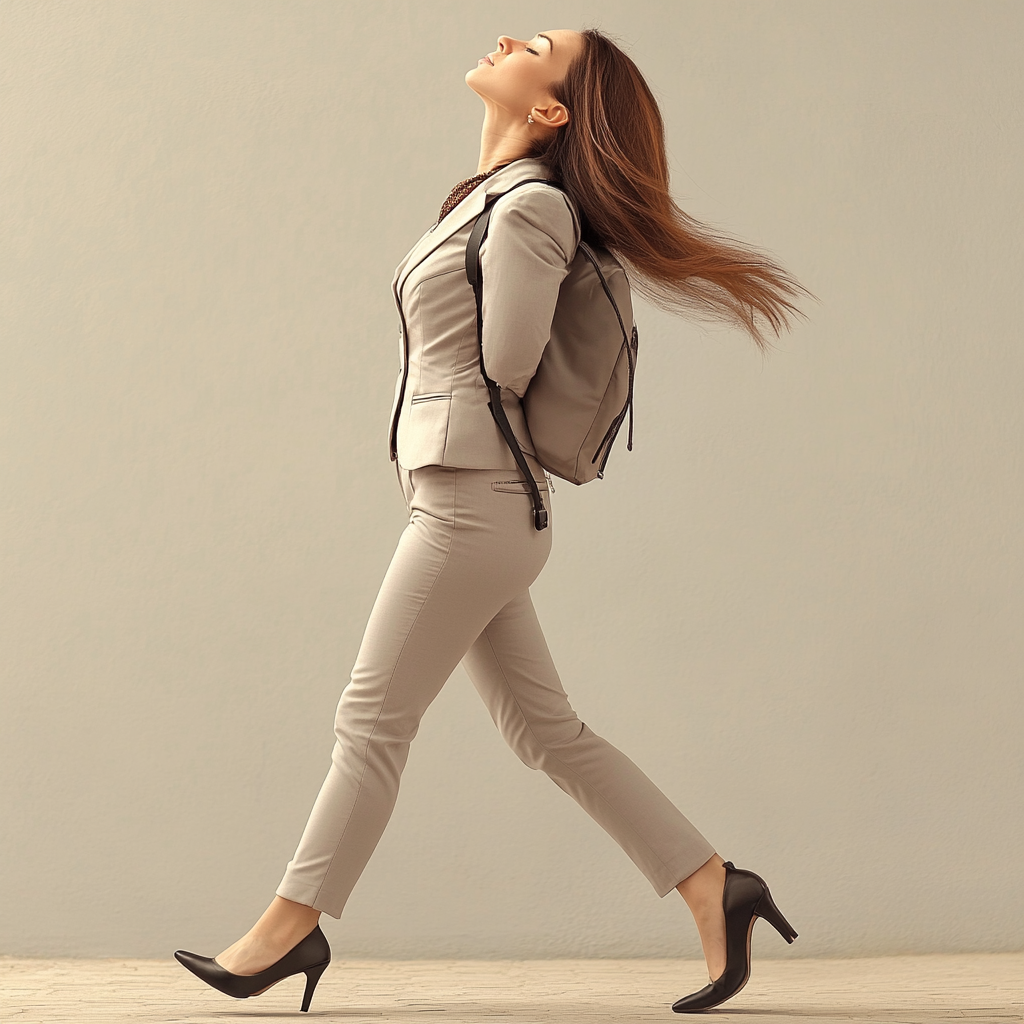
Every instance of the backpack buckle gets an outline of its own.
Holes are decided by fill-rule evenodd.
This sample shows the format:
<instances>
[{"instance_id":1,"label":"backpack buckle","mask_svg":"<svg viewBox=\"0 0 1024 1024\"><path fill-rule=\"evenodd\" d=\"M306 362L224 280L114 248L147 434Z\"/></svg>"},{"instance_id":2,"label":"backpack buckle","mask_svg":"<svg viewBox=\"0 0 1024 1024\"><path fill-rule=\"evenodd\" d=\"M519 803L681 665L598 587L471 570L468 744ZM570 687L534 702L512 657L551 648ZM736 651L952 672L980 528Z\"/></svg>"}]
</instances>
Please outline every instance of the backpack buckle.
<instances>
[{"instance_id":1,"label":"backpack buckle","mask_svg":"<svg viewBox=\"0 0 1024 1024\"><path fill-rule=\"evenodd\" d=\"M535 526L538 531L548 527L548 513L547 509L541 508L539 509L535 509Z\"/></svg>"}]
</instances>

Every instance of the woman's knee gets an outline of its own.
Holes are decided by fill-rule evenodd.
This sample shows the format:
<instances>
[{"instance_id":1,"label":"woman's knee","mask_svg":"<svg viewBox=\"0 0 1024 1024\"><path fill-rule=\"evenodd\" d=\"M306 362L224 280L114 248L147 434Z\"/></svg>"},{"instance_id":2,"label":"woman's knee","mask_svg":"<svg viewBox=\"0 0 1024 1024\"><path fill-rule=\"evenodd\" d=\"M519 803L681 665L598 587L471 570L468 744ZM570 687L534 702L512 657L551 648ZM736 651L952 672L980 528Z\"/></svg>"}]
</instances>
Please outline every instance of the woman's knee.
<instances>
[{"instance_id":1,"label":"woman's knee","mask_svg":"<svg viewBox=\"0 0 1024 1024\"><path fill-rule=\"evenodd\" d=\"M503 732L503 736L509 746L525 765L533 769L546 771L553 765L563 763L571 754L571 747L583 734L586 725L574 715L571 719L563 719L556 722L529 722L521 715L518 722L509 724Z\"/></svg>"},{"instance_id":2,"label":"woman's knee","mask_svg":"<svg viewBox=\"0 0 1024 1024\"><path fill-rule=\"evenodd\" d=\"M384 693L380 699L371 700L357 695L346 688L338 705L335 717L334 730L338 743L354 749L366 749L372 744L395 744L410 743L415 738L425 709L413 702L407 702L400 706L393 700L389 706Z\"/></svg>"}]
</instances>

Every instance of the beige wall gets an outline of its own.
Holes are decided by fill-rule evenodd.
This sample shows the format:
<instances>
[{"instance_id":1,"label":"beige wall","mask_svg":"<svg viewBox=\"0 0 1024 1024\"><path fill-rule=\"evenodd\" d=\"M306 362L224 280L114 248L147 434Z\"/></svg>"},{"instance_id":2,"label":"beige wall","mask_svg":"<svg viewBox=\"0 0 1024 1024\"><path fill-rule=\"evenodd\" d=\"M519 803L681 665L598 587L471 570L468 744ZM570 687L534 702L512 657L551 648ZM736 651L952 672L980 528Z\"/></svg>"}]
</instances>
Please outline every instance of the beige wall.
<instances>
[{"instance_id":1,"label":"beige wall","mask_svg":"<svg viewBox=\"0 0 1024 1024\"><path fill-rule=\"evenodd\" d=\"M765 876L801 938L790 948L765 924L754 932L755 954L795 956L1021 949L1022 487L1021 4L1014 2L371 3L197 0L5 1L0 7L3 280L0 360L3 714L0 723L0 953L163 956L182 946L214 954L247 929L271 899L330 760L333 713L406 513L387 451L387 417L398 359L391 273L457 180L476 172L482 105L462 78L500 34L595 25L619 36L663 104L675 194L687 210L776 253L822 301L767 360L738 332L706 331L638 302L640 345L633 452L620 439L604 480L583 488L557 483L555 549L533 592L561 677L582 719L634 758L728 858ZM568 797L506 749L460 668L422 721L392 822L341 920L323 919L338 956L701 956L696 931L680 898L658 899L622 852Z\"/></svg>"}]
</instances>

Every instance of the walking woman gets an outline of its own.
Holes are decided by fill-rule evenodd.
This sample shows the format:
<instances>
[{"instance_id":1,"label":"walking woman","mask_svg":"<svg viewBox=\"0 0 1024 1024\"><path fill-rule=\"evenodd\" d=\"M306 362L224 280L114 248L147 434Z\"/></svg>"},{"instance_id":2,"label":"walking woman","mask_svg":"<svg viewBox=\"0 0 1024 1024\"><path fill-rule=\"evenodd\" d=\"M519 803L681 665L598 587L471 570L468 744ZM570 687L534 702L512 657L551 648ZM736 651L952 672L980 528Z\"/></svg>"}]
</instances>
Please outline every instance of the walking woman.
<instances>
[{"instance_id":1,"label":"walking woman","mask_svg":"<svg viewBox=\"0 0 1024 1024\"><path fill-rule=\"evenodd\" d=\"M634 63L602 32L563 30L542 32L528 40L499 36L496 48L465 75L485 106L478 173L455 186L430 227L398 266L392 286L401 321L399 373L390 423L390 452L409 517L373 606L349 681L338 704L331 766L273 900L251 930L214 958L177 950L180 963L221 992L244 999L294 974L306 974L303 1011L331 957L317 920L322 912L338 919L389 819L420 718L458 664L463 665L505 740L527 766L542 770L605 829L662 898L676 889L696 919L710 984L672 1005L678 1013L713 1007L740 991L750 975L750 934L756 917L764 917L791 943L796 936L759 876L722 859L711 844L629 758L578 720L560 683L528 590L549 558L553 529L535 527L530 490L490 410L476 343L476 301L464 266L468 235L488 196L529 178L557 179L568 194L543 183L526 184L496 201L482 252L484 362L553 520L548 475L533 450L521 401L549 339L556 299L581 240L608 248L630 269L635 289L667 309L689 311L735 324L766 349L762 320L778 335L798 309L791 300L808 293L771 259L713 233L678 209L669 196L662 120L656 102Z\"/></svg>"}]
</instances>

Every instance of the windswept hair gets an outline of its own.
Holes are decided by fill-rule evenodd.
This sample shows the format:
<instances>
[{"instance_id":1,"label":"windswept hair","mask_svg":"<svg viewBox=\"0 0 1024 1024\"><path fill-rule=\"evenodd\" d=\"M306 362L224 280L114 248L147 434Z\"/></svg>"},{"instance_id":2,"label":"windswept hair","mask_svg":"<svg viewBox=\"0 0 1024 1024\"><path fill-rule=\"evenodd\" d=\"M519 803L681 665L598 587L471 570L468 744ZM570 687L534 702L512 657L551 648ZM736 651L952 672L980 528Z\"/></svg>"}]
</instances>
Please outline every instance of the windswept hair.
<instances>
[{"instance_id":1,"label":"windswept hair","mask_svg":"<svg viewBox=\"0 0 1024 1024\"><path fill-rule=\"evenodd\" d=\"M570 111L570 122L536 143L529 155L542 159L577 203L583 222L584 240L610 249L625 266L636 291L664 310L737 326L746 331L764 353L770 348L764 329L765 321L778 337L783 329L791 329L790 316L806 316L792 301L801 295L815 297L768 255L711 229L682 210L670 196L663 121L657 102L635 63L608 37L597 29L584 29L582 48L561 82L552 86L553 95Z\"/></svg>"}]
</instances>

